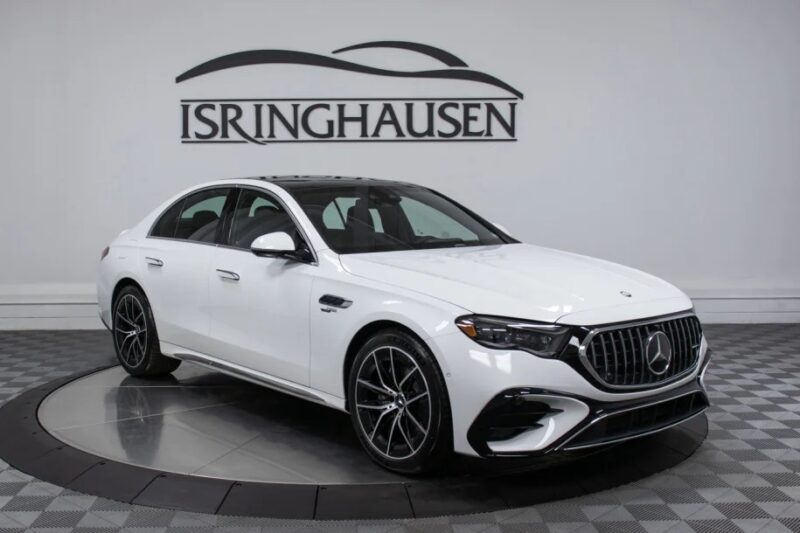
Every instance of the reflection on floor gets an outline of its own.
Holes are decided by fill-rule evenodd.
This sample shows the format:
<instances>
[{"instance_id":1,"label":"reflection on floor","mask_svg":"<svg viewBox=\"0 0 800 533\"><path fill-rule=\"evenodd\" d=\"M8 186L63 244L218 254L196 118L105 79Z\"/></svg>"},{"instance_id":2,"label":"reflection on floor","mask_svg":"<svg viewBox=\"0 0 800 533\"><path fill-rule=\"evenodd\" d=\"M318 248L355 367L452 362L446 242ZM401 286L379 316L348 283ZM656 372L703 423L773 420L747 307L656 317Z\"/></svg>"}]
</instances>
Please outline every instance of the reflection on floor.
<instances>
[{"instance_id":1,"label":"reflection on floor","mask_svg":"<svg viewBox=\"0 0 800 533\"><path fill-rule=\"evenodd\" d=\"M716 357L706 378L713 404L709 412L710 430L708 439L694 456L675 468L622 487L574 499L488 514L430 519L360 523L306 523L191 514L126 505L73 492L37 481L0 462L0 531L42 530L51 531L145 528L149 531L209 531L225 528L299 528L310 531L350 530L355 526L383 531L455 530L488 531L800 531L800 325L707 326L707 334ZM24 332L0 332L0 401L5 401L25 388L96 365L113 363L110 339L106 332ZM72 421L81 422L79 412Z\"/></svg>"},{"instance_id":2,"label":"reflection on floor","mask_svg":"<svg viewBox=\"0 0 800 533\"><path fill-rule=\"evenodd\" d=\"M371 462L360 448L346 414L189 364L184 364L171 376L157 380L129 377L120 366L86 376L58 390L45 400L39 410L40 423L54 436L76 448L118 461L165 471L247 481L326 484L351 483L376 483L402 480Z\"/></svg>"}]
</instances>

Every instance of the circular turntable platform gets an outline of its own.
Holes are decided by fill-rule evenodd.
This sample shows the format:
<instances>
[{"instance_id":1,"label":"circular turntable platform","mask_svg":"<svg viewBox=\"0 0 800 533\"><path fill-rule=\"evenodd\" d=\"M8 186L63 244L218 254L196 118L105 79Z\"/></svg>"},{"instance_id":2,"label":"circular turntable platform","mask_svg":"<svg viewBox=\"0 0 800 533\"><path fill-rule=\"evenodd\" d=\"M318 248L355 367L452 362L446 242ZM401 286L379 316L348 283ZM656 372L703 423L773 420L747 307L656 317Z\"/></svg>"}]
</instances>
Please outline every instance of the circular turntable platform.
<instances>
[{"instance_id":1,"label":"circular turntable platform","mask_svg":"<svg viewBox=\"0 0 800 533\"><path fill-rule=\"evenodd\" d=\"M156 379L132 378L119 366L83 377L56 391L43 401L38 412L40 423L54 437L75 448L112 460L162 471L241 481L304 484L343 484L397 482L403 480L371 462L360 448L346 414L185 363L172 376Z\"/></svg>"},{"instance_id":2,"label":"circular turntable platform","mask_svg":"<svg viewBox=\"0 0 800 533\"><path fill-rule=\"evenodd\" d=\"M10 438L0 440L0 457L18 469L45 480L81 492L144 505L211 513L308 519L403 518L493 511L581 495L637 480L680 463L697 449L708 432L704 414L660 433L579 456L565 456L536 463L477 461L457 457L436 477L410 478L390 473L371 462L359 444L346 414L186 363L171 377L156 379L139 379L128 376L120 366L90 371L29 390L0 408L0 432Z\"/></svg>"}]
</instances>

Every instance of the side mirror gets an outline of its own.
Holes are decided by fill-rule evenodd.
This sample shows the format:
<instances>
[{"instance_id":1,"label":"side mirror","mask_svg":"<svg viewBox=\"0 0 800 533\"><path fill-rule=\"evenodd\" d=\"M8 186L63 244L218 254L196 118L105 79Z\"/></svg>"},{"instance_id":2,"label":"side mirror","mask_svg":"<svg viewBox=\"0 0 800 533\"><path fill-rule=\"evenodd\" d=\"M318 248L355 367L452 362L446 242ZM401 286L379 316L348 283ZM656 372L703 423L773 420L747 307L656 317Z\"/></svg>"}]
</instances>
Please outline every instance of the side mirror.
<instances>
[{"instance_id":1,"label":"side mirror","mask_svg":"<svg viewBox=\"0 0 800 533\"><path fill-rule=\"evenodd\" d=\"M252 253L258 256L267 256L272 257L289 256L294 254L296 250L296 245L291 236L284 232L274 232L257 237L250 246Z\"/></svg>"}]
</instances>

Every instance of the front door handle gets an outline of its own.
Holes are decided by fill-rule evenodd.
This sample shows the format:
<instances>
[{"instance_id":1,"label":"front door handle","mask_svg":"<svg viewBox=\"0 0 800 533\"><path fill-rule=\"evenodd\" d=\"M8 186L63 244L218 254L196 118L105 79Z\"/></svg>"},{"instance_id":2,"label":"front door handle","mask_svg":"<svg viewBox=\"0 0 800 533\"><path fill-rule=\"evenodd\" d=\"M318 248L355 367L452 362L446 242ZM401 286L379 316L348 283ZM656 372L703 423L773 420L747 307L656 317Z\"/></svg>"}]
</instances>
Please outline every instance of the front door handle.
<instances>
[{"instance_id":1,"label":"front door handle","mask_svg":"<svg viewBox=\"0 0 800 533\"><path fill-rule=\"evenodd\" d=\"M158 267L162 267L165 263L160 259L153 257L145 257L145 261L150 265Z\"/></svg>"},{"instance_id":2,"label":"front door handle","mask_svg":"<svg viewBox=\"0 0 800 533\"><path fill-rule=\"evenodd\" d=\"M345 309L351 306L353 302L339 296L328 294L326 294L319 298L319 303L326 306L340 308ZM324 307L322 310L325 311Z\"/></svg>"},{"instance_id":3,"label":"front door handle","mask_svg":"<svg viewBox=\"0 0 800 533\"><path fill-rule=\"evenodd\" d=\"M216 269L216 271L221 278L236 281L240 281L240 275L235 272L227 270L221 269Z\"/></svg>"}]
</instances>

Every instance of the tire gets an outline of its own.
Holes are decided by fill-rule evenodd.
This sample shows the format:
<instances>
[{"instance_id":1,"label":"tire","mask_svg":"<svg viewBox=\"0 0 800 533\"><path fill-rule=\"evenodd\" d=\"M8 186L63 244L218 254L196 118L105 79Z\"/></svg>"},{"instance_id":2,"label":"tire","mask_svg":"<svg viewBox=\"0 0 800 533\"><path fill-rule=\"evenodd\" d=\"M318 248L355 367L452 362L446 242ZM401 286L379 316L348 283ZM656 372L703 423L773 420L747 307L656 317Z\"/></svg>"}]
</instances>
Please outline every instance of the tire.
<instances>
[{"instance_id":1,"label":"tire","mask_svg":"<svg viewBox=\"0 0 800 533\"><path fill-rule=\"evenodd\" d=\"M361 347L354 360L348 376L348 395L351 420L362 446L373 460L386 469L403 474L418 475L431 473L446 462L452 452L452 426L448 396L443 376L433 356L426 346L414 337L398 329L389 329L375 334Z\"/></svg>"},{"instance_id":2,"label":"tire","mask_svg":"<svg viewBox=\"0 0 800 533\"><path fill-rule=\"evenodd\" d=\"M123 288L116 297L112 307L112 336L117 357L121 365L130 375L138 377L149 377L166 375L177 369L181 361L164 356L160 350L160 346L152 311L145 295L138 287L130 285Z\"/></svg>"}]
</instances>

